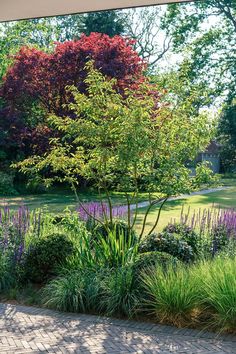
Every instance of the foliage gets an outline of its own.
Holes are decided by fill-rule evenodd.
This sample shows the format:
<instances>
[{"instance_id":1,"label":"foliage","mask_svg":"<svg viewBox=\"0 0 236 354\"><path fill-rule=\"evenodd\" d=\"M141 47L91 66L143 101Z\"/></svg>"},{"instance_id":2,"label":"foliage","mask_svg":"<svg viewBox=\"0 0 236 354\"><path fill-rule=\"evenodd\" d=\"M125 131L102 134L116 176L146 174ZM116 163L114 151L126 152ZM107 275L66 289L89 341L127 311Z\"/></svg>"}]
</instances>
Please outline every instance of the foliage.
<instances>
[{"instance_id":1,"label":"foliage","mask_svg":"<svg viewBox=\"0 0 236 354\"><path fill-rule=\"evenodd\" d=\"M176 224L168 224L163 230L163 232L165 232L173 234L185 241L192 248L194 253L196 254L199 252L200 242L199 235L189 226L185 224L180 224L174 223Z\"/></svg>"},{"instance_id":2,"label":"foliage","mask_svg":"<svg viewBox=\"0 0 236 354\"><path fill-rule=\"evenodd\" d=\"M14 275L12 272L10 263L8 257L4 254L0 252L0 293L2 293L4 291L9 289L14 283Z\"/></svg>"},{"instance_id":3,"label":"foliage","mask_svg":"<svg viewBox=\"0 0 236 354\"><path fill-rule=\"evenodd\" d=\"M119 36L111 38L107 35L93 33L88 36L83 35L77 40L58 43L52 47L50 51L45 51L42 47L22 46L11 60L12 64L8 68L0 87L0 122L2 141L0 138L0 148L6 156L7 161L18 160L29 156L29 152L43 154L49 149L49 140L57 135L48 126L46 119L48 112L60 115L67 114L69 109L64 106L74 99L66 90L67 85L75 85L80 92L87 93L85 80L87 73L84 67L87 61L93 59L96 67L100 69L105 75L117 78L117 90L138 85L143 79L143 72L145 65L133 48L133 41Z\"/></svg>"},{"instance_id":4,"label":"foliage","mask_svg":"<svg viewBox=\"0 0 236 354\"><path fill-rule=\"evenodd\" d=\"M78 219L78 214L67 211L59 218L50 216L47 212L30 214L25 207L21 207L15 213L6 208L0 212L0 292L9 298L18 300L25 303L38 304L40 296L44 305L58 310L130 317L140 314L153 317L158 321L179 326L194 325L208 326L213 329L235 332L235 296L236 290L235 277L235 244L233 253L231 246L224 248L214 256L193 264L184 264L176 257L164 252L151 251L146 253L138 253L139 243L133 245L125 239L123 231L118 235L114 232L110 232L105 240L101 234L91 248L90 235L86 230L85 225ZM173 238L184 237L191 243L195 239L195 235L185 220L186 224L179 224L168 225L163 234ZM30 283L19 283L24 272L25 280L34 282L40 274L40 282L49 281L42 291L35 290ZM230 225L233 232L232 211L222 219L226 225ZM205 227L205 236L212 243L211 235ZM225 232L223 221L216 232ZM179 253L179 242L175 251ZM145 240L141 242L140 248L145 244ZM170 241L167 247L174 246ZM200 258L197 252L196 262ZM219 214L217 221L223 216ZM154 236L148 236L151 241ZM48 272L42 275L43 270Z\"/></svg>"},{"instance_id":5,"label":"foliage","mask_svg":"<svg viewBox=\"0 0 236 354\"><path fill-rule=\"evenodd\" d=\"M219 122L218 131L219 138L222 144L221 159L222 164L224 172L234 172L236 165L236 153L235 155L236 147L236 102L233 101L231 104L226 105L221 114Z\"/></svg>"},{"instance_id":6,"label":"foliage","mask_svg":"<svg viewBox=\"0 0 236 354\"><path fill-rule=\"evenodd\" d=\"M33 156L19 164L20 171L36 178L40 176L49 187L55 181L70 183L75 193L79 175L91 182L99 191L106 193L109 207L109 221L113 224L112 206L109 191L114 189L132 193L131 197L126 195L128 207L127 218L129 228L133 229L136 219L136 210L132 221L130 205L137 202L140 186L144 186L150 194L150 209L161 201L160 209L169 196L189 191L196 187L197 182L190 176L190 172L186 165L186 160L194 158L198 151L208 143L210 135L210 129L207 116L203 114L192 118L183 106L179 110L162 103L160 95L157 88L147 83L140 85L136 91L125 89L125 97L114 89L119 81L103 76L101 72L95 69L93 62L89 62L84 69L89 73L84 81L87 87L87 94L80 93L76 87L69 88L67 92L74 96L74 102L70 104L67 109L71 111L70 116L63 117L52 115L48 121L54 132L60 134L61 138L51 138L50 150L43 156ZM152 199L152 193L159 193L160 197ZM181 116L181 125L178 123Z\"/></svg>"},{"instance_id":7,"label":"foliage","mask_svg":"<svg viewBox=\"0 0 236 354\"><path fill-rule=\"evenodd\" d=\"M80 31L84 34L89 35L93 32L101 33L109 35L110 37L114 37L116 35L121 35L125 32L124 21L124 17L120 11L110 10L112 11L93 12L85 14L81 19Z\"/></svg>"},{"instance_id":8,"label":"foliage","mask_svg":"<svg viewBox=\"0 0 236 354\"><path fill-rule=\"evenodd\" d=\"M177 4L169 5L168 10L162 20L162 27L168 31L172 38L174 48L176 52L186 54L185 66L187 63L189 70L189 75L192 82L202 82L203 86L213 88L215 97L220 96L234 96L235 88L235 44L236 24L235 20L236 8L234 0L210 0L206 1L196 1L189 4ZM214 18L214 26L209 26L208 22L210 18Z\"/></svg>"},{"instance_id":9,"label":"foliage","mask_svg":"<svg viewBox=\"0 0 236 354\"><path fill-rule=\"evenodd\" d=\"M143 281L148 297L146 300L146 305L151 313L153 313L158 321L168 323L177 326L181 326L187 323L192 323L194 311L201 308L201 284L194 271L183 266L176 269L171 266L166 270L154 269L147 274L143 273Z\"/></svg>"},{"instance_id":10,"label":"foliage","mask_svg":"<svg viewBox=\"0 0 236 354\"><path fill-rule=\"evenodd\" d=\"M55 267L65 262L68 256L69 256L73 253L74 249L72 241L69 240L68 237L62 234L53 234L39 240L33 245L29 249L23 261L25 279L32 282L37 283L42 283L55 273Z\"/></svg>"},{"instance_id":11,"label":"foliage","mask_svg":"<svg viewBox=\"0 0 236 354\"><path fill-rule=\"evenodd\" d=\"M102 306L105 310L105 313L110 316L115 315L132 317L136 313L138 306L140 297L140 293L137 284L133 271L132 267L126 266L127 267L117 268L108 273L103 282L103 296L101 300Z\"/></svg>"},{"instance_id":12,"label":"foliage","mask_svg":"<svg viewBox=\"0 0 236 354\"><path fill-rule=\"evenodd\" d=\"M100 312L100 301L102 292L101 291L100 274L90 270L82 270L84 271L78 270L80 271L71 271L66 274L54 279L47 284L43 292L43 301L46 306L62 311L77 312L89 312L93 311Z\"/></svg>"},{"instance_id":13,"label":"foliage","mask_svg":"<svg viewBox=\"0 0 236 354\"><path fill-rule=\"evenodd\" d=\"M102 235L98 233L96 236L96 241L92 236L92 239L86 235L82 235L78 241L77 250L74 256L69 259L65 269L73 268L74 269L80 269L87 268L95 270L99 267L113 268L120 267L127 265L132 263L136 256L138 250L137 245L132 238L127 239L124 233L118 235L115 231L110 231L106 239Z\"/></svg>"},{"instance_id":14,"label":"foliage","mask_svg":"<svg viewBox=\"0 0 236 354\"><path fill-rule=\"evenodd\" d=\"M23 102L33 98L51 113L62 114L69 111L63 109L63 105L71 101L71 96L66 91L67 85L73 85L82 93L86 92L86 86L85 80L87 73L85 65L90 59L94 60L94 64L103 74L117 79L117 88L122 88L131 86L143 80L142 72L144 68L144 64L132 47L133 41L117 36L111 38L108 36L97 33L93 33L88 36L82 35L78 41L67 41L63 43L58 43L53 51L49 53L43 51L36 48L22 47L19 52L15 55L13 64L8 70L1 89L1 96L15 107L21 106Z\"/></svg>"},{"instance_id":15,"label":"foliage","mask_svg":"<svg viewBox=\"0 0 236 354\"><path fill-rule=\"evenodd\" d=\"M163 232L158 234L156 233L151 234L145 237L140 244L139 249L140 253L157 251L160 252L165 252L185 262L190 262L194 260L194 255L192 247L185 241L179 237L177 238L174 234L167 232Z\"/></svg>"},{"instance_id":16,"label":"foliage","mask_svg":"<svg viewBox=\"0 0 236 354\"><path fill-rule=\"evenodd\" d=\"M138 254L133 265L135 274L139 275L143 272L155 267L156 268L166 269L169 265L177 266L179 263L178 259L167 253L166 252L150 251L151 252L146 252Z\"/></svg>"},{"instance_id":17,"label":"foliage","mask_svg":"<svg viewBox=\"0 0 236 354\"><path fill-rule=\"evenodd\" d=\"M182 209L180 224L184 228L193 230L193 229L197 230L199 243L197 247L204 257L214 256L228 247L234 248L234 246L236 239L236 214L234 209L226 209L226 210L218 208L218 209L210 208L212 209L206 209L195 211L190 217L189 212L185 215Z\"/></svg>"},{"instance_id":18,"label":"foliage","mask_svg":"<svg viewBox=\"0 0 236 354\"><path fill-rule=\"evenodd\" d=\"M17 264L21 262L26 246L26 236L29 229L30 218L30 214L28 209L23 206L20 206L17 211L12 213L8 207L4 207L3 209L0 209L0 252L3 254L7 254L10 259L10 261L13 265L17 266ZM34 223L35 227L38 223L38 218L35 217ZM37 234L37 232L34 233Z\"/></svg>"},{"instance_id":19,"label":"foliage","mask_svg":"<svg viewBox=\"0 0 236 354\"><path fill-rule=\"evenodd\" d=\"M213 263L203 263L200 268L199 273L199 277L201 277L202 285L202 296L205 304L213 314L209 320L210 325L221 331L235 331L236 327L236 273L236 258L227 258L221 257L215 259Z\"/></svg>"},{"instance_id":20,"label":"foliage","mask_svg":"<svg viewBox=\"0 0 236 354\"><path fill-rule=\"evenodd\" d=\"M105 240L107 240L111 232L115 235L118 240L121 235L123 235L124 239L124 241L130 244L130 245L134 245L137 241L137 239L136 234L134 230L130 230L126 222L125 222L121 220L115 220L113 224L109 223L104 225L99 224L94 227L92 231L92 242L96 241L99 242L100 237Z\"/></svg>"},{"instance_id":21,"label":"foliage","mask_svg":"<svg viewBox=\"0 0 236 354\"><path fill-rule=\"evenodd\" d=\"M54 41L58 40L57 31L56 26L53 25L53 21L51 19L43 18L37 19L18 21L7 23L2 23L0 26L0 60L1 64L0 71L0 78L1 80L13 60L13 56L21 47L25 45L32 46L32 45L44 49L52 47Z\"/></svg>"},{"instance_id":22,"label":"foliage","mask_svg":"<svg viewBox=\"0 0 236 354\"><path fill-rule=\"evenodd\" d=\"M14 187L14 176L12 173L8 173L2 172L0 170L0 195L16 195L17 193L17 192Z\"/></svg>"}]
</instances>

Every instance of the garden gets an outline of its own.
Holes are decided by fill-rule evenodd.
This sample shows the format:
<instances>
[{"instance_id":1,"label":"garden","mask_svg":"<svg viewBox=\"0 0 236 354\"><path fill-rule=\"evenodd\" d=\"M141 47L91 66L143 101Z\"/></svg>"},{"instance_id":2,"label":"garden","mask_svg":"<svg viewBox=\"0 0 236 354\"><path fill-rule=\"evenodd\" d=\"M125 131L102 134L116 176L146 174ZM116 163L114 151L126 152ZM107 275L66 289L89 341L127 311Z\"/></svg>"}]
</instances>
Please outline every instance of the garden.
<instances>
[{"instance_id":1,"label":"garden","mask_svg":"<svg viewBox=\"0 0 236 354\"><path fill-rule=\"evenodd\" d=\"M221 12L217 15L230 30L215 33L213 28L204 27L206 32L200 32L203 11L211 14L217 4L183 4L192 11L186 18L189 27L183 25L177 5L166 6L165 14L154 8L139 10L147 36L134 32L126 13L114 11L94 14L67 16L61 18L20 21L0 28L0 225L0 301L34 305L65 311L150 321L182 327L206 329L221 332L236 333L236 213L234 197L235 193L235 144L233 124L235 113L233 59L225 43L225 37L234 39L235 31L227 13ZM158 14L161 28L169 36L172 53L179 54L184 45L189 45L182 60L167 70L161 70L161 61L168 48L149 49L148 45L154 41L152 26ZM198 157L213 140L219 140L221 148L221 176L215 174L209 161L199 161ZM226 54L230 55L231 61L227 63L228 79L219 86L218 75ZM212 64L212 57L217 43L221 62ZM203 64L196 47L200 46L208 51ZM191 24L199 31L199 38L191 37ZM205 75L211 66L212 81L210 85ZM144 51L143 43L146 37L147 43Z\"/></svg>"}]
</instances>

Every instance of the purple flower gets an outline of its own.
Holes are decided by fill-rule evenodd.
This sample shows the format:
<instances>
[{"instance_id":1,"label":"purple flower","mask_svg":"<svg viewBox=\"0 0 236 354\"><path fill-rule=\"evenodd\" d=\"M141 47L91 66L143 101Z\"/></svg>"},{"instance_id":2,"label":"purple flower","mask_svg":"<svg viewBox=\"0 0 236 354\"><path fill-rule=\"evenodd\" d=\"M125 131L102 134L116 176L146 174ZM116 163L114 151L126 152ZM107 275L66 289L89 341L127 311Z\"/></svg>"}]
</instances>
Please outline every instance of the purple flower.
<instances>
[{"instance_id":1,"label":"purple flower","mask_svg":"<svg viewBox=\"0 0 236 354\"><path fill-rule=\"evenodd\" d=\"M77 210L79 214L80 219L84 220L82 221L87 221L91 218L95 218L100 220L104 220L105 218L110 219L110 211L109 206L107 203L101 202L87 202L79 206ZM128 207L125 205L120 205L118 206L113 206L112 209L112 217L115 218L120 219L124 219L127 215L128 211Z\"/></svg>"},{"instance_id":2,"label":"purple flower","mask_svg":"<svg viewBox=\"0 0 236 354\"><path fill-rule=\"evenodd\" d=\"M215 208L213 207L209 209L200 209L196 212L195 210L191 216L189 214L189 210L185 215L183 208L181 212L180 222L189 226L192 228L199 230L200 234L212 234L215 230L220 228L225 230L228 238L236 238L236 209L227 209Z\"/></svg>"}]
</instances>

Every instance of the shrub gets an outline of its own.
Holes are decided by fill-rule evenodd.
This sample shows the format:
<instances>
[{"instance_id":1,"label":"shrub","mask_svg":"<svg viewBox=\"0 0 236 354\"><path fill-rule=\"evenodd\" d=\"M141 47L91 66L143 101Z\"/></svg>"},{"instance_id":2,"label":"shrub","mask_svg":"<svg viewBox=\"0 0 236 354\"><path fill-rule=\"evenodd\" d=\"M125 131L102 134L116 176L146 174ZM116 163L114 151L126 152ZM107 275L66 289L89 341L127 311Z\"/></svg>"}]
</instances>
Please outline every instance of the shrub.
<instances>
[{"instance_id":1,"label":"shrub","mask_svg":"<svg viewBox=\"0 0 236 354\"><path fill-rule=\"evenodd\" d=\"M56 266L65 262L67 257L73 253L74 249L72 241L69 240L68 237L62 234L53 234L38 240L34 245L30 247L25 257L24 262L24 273L26 279L33 282L38 283L44 282L47 278L53 274Z\"/></svg>"},{"instance_id":2,"label":"shrub","mask_svg":"<svg viewBox=\"0 0 236 354\"><path fill-rule=\"evenodd\" d=\"M191 246L186 242L182 240L175 237L174 234L168 232L158 233L154 233L147 236L141 243L139 247L139 250L141 253L155 251L164 252L168 253L177 258L185 262L189 262L194 260L194 254Z\"/></svg>"},{"instance_id":3,"label":"shrub","mask_svg":"<svg viewBox=\"0 0 236 354\"><path fill-rule=\"evenodd\" d=\"M5 173L0 171L0 195L5 195L3 196L10 195L17 195L17 192L14 187L14 176L10 173Z\"/></svg>"},{"instance_id":4,"label":"shrub","mask_svg":"<svg viewBox=\"0 0 236 354\"><path fill-rule=\"evenodd\" d=\"M151 252L147 252L139 254L138 255L135 261L133 266L135 273L135 274L139 275L142 271L146 270L152 267L158 267L158 266L165 269L170 265L176 266L179 262L177 258L169 254L164 252L153 251Z\"/></svg>"},{"instance_id":5,"label":"shrub","mask_svg":"<svg viewBox=\"0 0 236 354\"><path fill-rule=\"evenodd\" d=\"M175 235L182 240L186 242L187 242L188 245L192 247L193 253L198 254L200 250L200 236L189 226L185 224L181 224L174 223L176 224L170 224L163 229L163 233L164 232L170 233Z\"/></svg>"},{"instance_id":6,"label":"shrub","mask_svg":"<svg viewBox=\"0 0 236 354\"><path fill-rule=\"evenodd\" d=\"M199 279L195 276L195 272L185 266L181 266L176 269L169 265L168 269L160 271L160 269L153 269L147 273L143 273L142 278L147 295L145 301L146 306L150 313L155 315L158 321L180 326L187 323L190 324L192 320L193 322L195 310L201 308L201 288L199 285Z\"/></svg>"},{"instance_id":7,"label":"shrub","mask_svg":"<svg viewBox=\"0 0 236 354\"><path fill-rule=\"evenodd\" d=\"M13 278L13 274L11 274L10 268L10 264L9 260L6 255L0 253L0 293L10 288L10 287L13 283L14 279Z\"/></svg>"},{"instance_id":8,"label":"shrub","mask_svg":"<svg viewBox=\"0 0 236 354\"><path fill-rule=\"evenodd\" d=\"M200 275L203 283L202 290L202 296L206 305L207 305L212 314L211 325L222 330L236 332L236 258L230 259L220 257L211 262L203 263L201 267L201 271Z\"/></svg>"},{"instance_id":9,"label":"shrub","mask_svg":"<svg viewBox=\"0 0 236 354\"><path fill-rule=\"evenodd\" d=\"M224 225L218 225L213 228L210 235L211 241L211 252L212 256L214 256L219 252L221 251L226 247L230 240L228 233L228 231Z\"/></svg>"},{"instance_id":10,"label":"shrub","mask_svg":"<svg viewBox=\"0 0 236 354\"><path fill-rule=\"evenodd\" d=\"M77 312L81 312L100 311L101 287L100 274L95 272L91 270L83 271L75 271L69 272L51 281L45 288L43 292L43 303L48 307L63 311Z\"/></svg>"}]
</instances>

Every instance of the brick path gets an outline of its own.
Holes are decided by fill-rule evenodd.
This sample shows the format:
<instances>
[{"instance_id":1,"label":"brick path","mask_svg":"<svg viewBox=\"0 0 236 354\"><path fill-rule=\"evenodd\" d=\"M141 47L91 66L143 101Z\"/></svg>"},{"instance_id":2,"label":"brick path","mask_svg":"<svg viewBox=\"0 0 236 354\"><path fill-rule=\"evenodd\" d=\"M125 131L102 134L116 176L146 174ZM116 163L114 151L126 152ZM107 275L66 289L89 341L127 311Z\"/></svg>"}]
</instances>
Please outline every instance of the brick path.
<instances>
[{"instance_id":1,"label":"brick path","mask_svg":"<svg viewBox=\"0 0 236 354\"><path fill-rule=\"evenodd\" d=\"M211 333L205 333L194 330L186 329L177 329L173 327L143 323L139 322L104 318L89 315L65 314L38 308L0 304L0 354L13 353L94 353L106 353L110 354L123 353L145 353L149 354L160 353L165 354L169 353L194 354L208 354L212 353L221 354L225 353L236 354L236 337L228 335L228 336L217 337Z\"/></svg>"}]
</instances>

